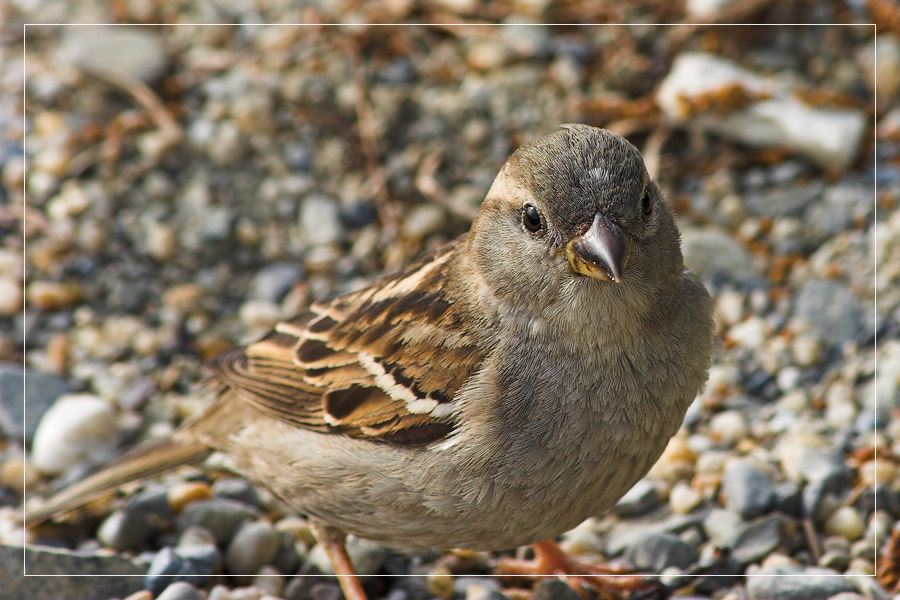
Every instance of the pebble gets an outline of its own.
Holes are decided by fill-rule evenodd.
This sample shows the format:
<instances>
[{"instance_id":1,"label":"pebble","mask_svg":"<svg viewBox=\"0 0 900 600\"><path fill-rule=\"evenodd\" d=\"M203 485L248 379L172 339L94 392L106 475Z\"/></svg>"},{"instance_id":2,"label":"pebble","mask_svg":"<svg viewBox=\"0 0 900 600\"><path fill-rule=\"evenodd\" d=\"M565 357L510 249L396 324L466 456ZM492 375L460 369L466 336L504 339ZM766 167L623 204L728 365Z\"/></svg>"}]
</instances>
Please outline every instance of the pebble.
<instances>
[{"instance_id":1,"label":"pebble","mask_svg":"<svg viewBox=\"0 0 900 600\"><path fill-rule=\"evenodd\" d=\"M385 548L373 542L348 535L346 545L348 554L361 577L376 575L381 569L386 557ZM312 548L307 557L308 562L317 568L321 574L334 575L334 569L322 546L318 544Z\"/></svg>"},{"instance_id":2,"label":"pebble","mask_svg":"<svg viewBox=\"0 0 900 600\"><path fill-rule=\"evenodd\" d=\"M744 321L731 327L728 331L727 338L741 347L750 350L757 350L761 349L769 337L770 331L765 321L760 317L753 315Z\"/></svg>"},{"instance_id":3,"label":"pebble","mask_svg":"<svg viewBox=\"0 0 900 600\"><path fill-rule=\"evenodd\" d=\"M709 435L715 443L731 446L747 437L749 433L749 429L746 418L743 413L737 410L728 410L717 414L711 418Z\"/></svg>"},{"instance_id":4,"label":"pebble","mask_svg":"<svg viewBox=\"0 0 900 600\"><path fill-rule=\"evenodd\" d=\"M148 84L161 75L167 64L166 56L160 39L151 28L134 27L93 26L67 28L55 55L60 64L77 67L89 71L111 72L115 75L138 79Z\"/></svg>"},{"instance_id":5,"label":"pebble","mask_svg":"<svg viewBox=\"0 0 900 600\"><path fill-rule=\"evenodd\" d=\"M156 600L204 600L204 595L195 587L184 581L176 581L165 588L162 593L157 596Z\"/></svg>"},{"instance_id":6,"label":"pebble","mask_svg":"<svg viewBox=\"0 0 900 600\"><path fill-rule=\"evenodd\" d=\"M679 482L671 489L669 497L669 505L673 512L677 514L686 514L690 512L700 505L704 498L701 493L685 482Z\"/></svg>"},{"instance_id":7,"label":"pebble","mask_svg":"<svg viewBox=\"0 0 900 600\"><path fill-rule=\"evenodd\" d=\"M225 557L225 564L228 572L234 575L252 575L275 558L279 545L279 535L271 524L266 521L256 521L243 524L230 542Z\"/></svg>"},{"instance_id":8,"label":"pebble","mask_svg":"<svg viewBox=\"0 0 900 600\"><path fill-rule=\"evenodd\" d=\"M865 530L865 526L861 517L856 509L850 506L844 506L837 509L828 519L825 523L825 531L831 535L841 536L852 541L860 538Z\"/></svg>"},{"instance_id":9,"label":"pebble","mask_svg":"<svg viewBox=\"0 0 900 600\"><path fill-rule=\"evenodd\" d=\"M426 585L429 593L443 600L449 600L453 596L454 588L453 579L451 571L445 567L437 567L428 573L426 579Z\"/></svg>"},{"instance_id":10,"label":"pebble","mask_svg":"<svg viewBox=\"0 0 900 600\"><path fill-rule=\"evenodd\" d=\"M259 515L255 508L235 500L220 498L214 498L188 504L178 517L178 528L182 531L192 526L205 527L213 534L218 544L223 544L231 540L238 529L244 521L254 521L258 519Z\"/></svg>"},{"instance_id":11,"label":"pebble","mask_svg":"<svg viewBox=\"0 0 900 600\"><path fill-rule=\"evenodd\" d=\"M156 221L152 221L146 225L145 230L144 246L147 253L150 257L159 262L163 262L169 260L174 253L177 247L177 239L174 228L167 224Z\"/></svg>"},{"instance_id":12,"label":"pebble","mask_svg":"<svg viewBox=\"0 0 900 600\"><path fill-rule=\"evenodd\" d=\"M268 329L272 327L283 318L283 314L280 305L274 302L263 300L250 300L241 305L239 312L241 320L248 329Z\"/></svg>"},{"instance_id":13,"label":"pebble","mask_svg":"<svg viewBox=\"0 0 900 600\"><path fill-rule=\"evenodd\" d=\"M174 486L168 491L167 496L168 505L172 512L176 514L180 513L188 504L203 500L207 500L212 497L212 491L207 483L202 481L194 481L180 484Z\"/></svg>"},{"instance_id":14,"label":"pebble","mask_svg":"<svg viewBox=\"0 0 900 600\"><path fill-rule=\"evenodd\" d=\"M311 194L304 199L300 207L299 222L305 238L310 245L327 245L339 242L342 236L342 228L339 216L339 208L336 202L329 197L318 194Z\"/></svg>"},{"instance_id":15,"label":"pebble","mask_svg":"<svg viewBox=\"0 0 900 600\"><path fill-rule=\"evenodd\" d=\"M721 547L732 547L738 537L744 530L747 524L739 515L729 510L718 508L714 508L705 517L702 524L703 530L713 543Z\"/></svg>"},{"instance_id":16,"label":"pebble","mask_svg":"<svg viewBox=\"0 0 900 600\"><path fill-rule=\"evenodd\" d=\"M418 205L411 210L405 218L402 227L402 233L405 238L412 240L420 240L425 238L444 226L447 220L447 216L443 208L435 204L430 203Z\"/></svg>"},{"instance_id":17,"label":"pebble","mask_svg":"<svg viewBox=\"0 0 900 600\"><path fill-rule=\"evenodd\" d=\"M805 320L816 334L822 339L836 345L855 339L861 334L863 313L860 302L845 284L836 281L815 279L804 284L797 293L795 313L798 317Z\"/></svg>"},{"instance_id":18,"label":"pebble","mask_svg":"<svg viewBox=\"0 0 900 600\"><path fill-rule=\"evenodd\" d=\"M743 566L762 560L779 547L796 545L797 526L790 520L780 515L771 515L762 517L748 524L737 536L734 540L732 548L732 558Z\"/></svg>"},{"instance_id":19,"label":"pebble","mask_svg":"<svg viewBox=\"0 0 900 600\"><path fill-rule=\"evenodd\" d=\"M674 566L682 569L686 569L696 562L699 556L696 549L686 542L675 535L664 533L647 535L636 542L628 551L626 557L627 562L637 569L644 569L659 573L669 567Z\"/></svg>"},{"instance_id":20,"label":"pebble","mask_svg":"<svg viewBox=\"0 0 900 600\"><path fill-rule=\"evenodd\" d=\"M839 593L856 591L852 585L836 571L817 567L803 567L796 565L780 565L782 566L764 567L748 573L747 588L749 600L815 600L826 599Z\"/></svg>"},{"instance_id":21,"label":"pebble","mask_svg":"<svg viewBox=\"0 0 900 600\"><path fill-rule=\"evenodd\" d=\"M0 276L0 315L5 316L11 316L19 313L22 309L23 290L22 281L16 278L5 276Z\"/></svg>"},{"instance_id":22,"label":"pebble","mask_svg":"<svg viewBox=\"0 0 900 600\"><path fill-rule=\"evenodd\" d=\"M749 279L753 274L751 257L744 247L726 233L714 230L686 227L682 229L682 248L685 264L691 269L703 277L711 277L718 274L739 282Z\"/></svg>"},{"instance_id":23,"label":"pebble","mask_svg":"<svg viewBox=\"0 0 900 600\"><path fill-rule=\"evenodd\" d=\"M144 580L145 587L157 595L174 582L181 581L200 587L204 587L218 569L220 558L217 549L211 545L174 548L169 546L163 547L154 557L149 567Z\"/></svg>"},{"instance_id":24,"label":"pebble","mask_svg":"<svg viewBox=\"0 0 900 600\"><path fill-rule=\"evenodd\" d=\"M530 600L580 600L581 596L568 585L564 582L558 579L547 579L542 581L535 587Z\"/></svg>"},{"instance_id":25,"label":"pebble","mask_svg":"<svg viewBox=\"0 0 900 600\"><path fill-rule=\"evenodd\" d=\"M280 597L284 588L284 578L278 570L270 566L263 566L257 573L252 582L252 586L256 588L265 594L274 597Z\"/></svg>"},{"instance_id":26,"label":"pebble","mask_svg":"<svg viewBox=\"0 0 900 600\"><path fill-rule=\"evenodd\" d=\"M162 299L164 305L184 313L190 312L198 308L203 296L203 291L199 286L193 283L186 283L171 287L163 292Z\"/></svg>"},{"instance_id":27,"label":"pebble","mask_svg":"<svg viewBox=\"0 0 900 600\"><path fill-rule=\"evenodd\" d=\"M58 398L51 408L44 414L35 432L31 460L36 469L46 474L59 474L76 465L95 465L107 462L115 455L118 437L115 415L110 404L97 396L89 394L68 394Z\"/></svg>"},{"instance_id":28,"label":"pebble","mask_svg":"<svg viewBox=\"0 0 900 600\"><path fill-rule=\"evenodd\" d=\"M136 551L141 550L149 539L154 529L144 512L134 511L116 510L106 518L97 531L97 537L105 546L121 551Z\"/></svg>"},{"instance_id":29,"label":"pebble","mask_svg":"<svg viewBox=\"0 0 900 600\"><path fill-rule=\"evenodd\" d=\"M660 503L659 494L654 483L650 480L645 478L640 480L625 493L612 510L618 515L625 518L639 516L647 513L655 509Z\"/></svg>"},{"instance_id":30,"label":"pebble","mask_svg":"<svg viewBox=\"0 0 900 600\"><path fill-rule=\"evenodd\" d=\"M4 363L0 363L0 432L12 439L22 442L30 443L42 417L58 398L69 392L71 388L66 380L54 374L30 369L23 369L21 364L17 365ZM23 410L27 404L27 411Z\"/></svg>"},{"instance_id":31,"label":"pebble","mask_svg":"<svg viewBox=\"0 0 900 600\"><path fill-rule=\"evenodd\" d=\"M75 282L43 281L32 281L27 287L27 299L28 303L44 310L52 311L67 307L79 301L82 296L81 286Z\"/></svg>"},{"instance_id":32,"label":"pebble","mask_svg":"<svg viewBox=\"0 0 900 600\"><path fill-rule=\"evenodd\" d=\"M293 286L297 282L303 277L303 269L299 264L288 262L278 262L266 266L255 275L251 283L251 293L254 298L271 302L280 302Z\"/></svg>"},{"instance_id":33,"label":"pebble","mask_svg":"<svg viewBox=\"0 0 900 600\"><path fill-rule=\"evenodd\" d=\"M747 519L755 517L767 511L774 501L774 492L772 482L766 474L748 462L741 460L734 460L727 465L723 474L722 483L722 493L725 505Z\"/></svg>"}]
</instances>

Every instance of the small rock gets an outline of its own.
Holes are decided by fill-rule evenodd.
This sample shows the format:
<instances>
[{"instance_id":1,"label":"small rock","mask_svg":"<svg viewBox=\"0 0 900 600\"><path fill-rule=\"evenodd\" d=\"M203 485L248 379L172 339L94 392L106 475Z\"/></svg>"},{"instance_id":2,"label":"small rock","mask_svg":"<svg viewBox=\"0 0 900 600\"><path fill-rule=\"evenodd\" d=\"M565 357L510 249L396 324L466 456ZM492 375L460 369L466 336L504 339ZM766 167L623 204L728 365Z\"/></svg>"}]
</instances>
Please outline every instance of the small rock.
<instances>
[{"instance_id":1,"label":"small rock","mask_svg":"<svg viewBox=\"0 0 900 600\"><path fill-rule=\"evenodd\" d=\"M838 346L846 341L855 340L860 334L862 327L862 309L859 301L846 285L836 281L815 279L804 284L797 295L795 311L798 317L806 321L820 338Z\"/></svg>"},{"instance_id":2,"label":"small rock","mask_svg":"<svg viewBox=\"0 0 900 600\"><path fill-rule=\"evenodd\" d=\"M33 464L39 471L49 474L59 474L76 465L97 465L109 461L115 454L118 436L115 417L110 404L97 396L86 394L62 395L43 416L35 432L31 459Z\"/></svg>"},{"instance_id":3,"label":"small rock","mask_svg":"<svg viewBox=\"0 0 900 600\"><path fill-rule=\"evenodd\" d=\"M258 272L251 282L252 297L259 299L274 302L280 302L291 289L293 285L303 277L303 269L299 264L288 262L278 262L265 267Z\"/></svg>"},{"instance_id":4,"label":"small rock","mask_svg":"<svg viewBox=\"0 0 900 600\"><path fill-rule=\"evenodd\" d=\"M180 513L184 507L193 502L210 499L212 496L212 491L207 483L202 481L195 481L179 484L174 486L167 492L167 499L170 510L176 514Z\"/></svg>"},{"instance_id":5,"label":"small rock","mask_svg":"<svg viewBox=\"0 0 900 600\"><path fill-rule=\"evenodd\" d=\"M326 196L318 194L311 194L304 199L300 209L300 225L309 244L314 245L326 245L335 243L340 241L342 234L342 229L339 216L339 208L336 201Z\"/></svg>"},{"instance_id":6,"label":"small rock","mask_svg":"<svg viewBox=\"0 0 900 600\"><path fill-rule=\"evenodd\" d=\"M225 564L230 574L235 575L253 575L263 566L273 560L278 550L279 542L279 535L271 524L265 521L256 521L243 524L229 544L226 554Z\"/></svg>"},{"instance_id":7,"label":"small rock","mask_svg":"<svg viewBox=\"0 0 900 600\"><path fill-rule=\"evenodd\" d=\"M115 75L138 79L148 84L162 74L167 65L167 60L160 40L151 28L132 27L93 26L66 28L66 33L55 54L56 60L63 65L76 67L89 71L111 72Z\"/></svg>"},{"instance_id":8,"label":"small rock","mask_svg":"<svg viewBox=\"0 0 900 600\"><path fill-rule=\"evenodd\" d=\"M841 536L852 541L860 538L864 532L865 528L863 521L857 510L850 506L844 506L837 509L828 519L825 524L825 531L832 535Z\"/></svg>"},{"instance_id":9,"label":"small rock","mask_svg":"<svg viewBox=\"0 0 900 600\"><path fill-rule=\"evenodd\" d=\"M161 262L165 261L172 257L177 245L175 231L170 225L156 221L152 221L146 226L144 243L147 254L155 260Z\"/></svg>"},{"instance_id":10,"label":"small rock","mask_svg":"<svg viewBox=\"0 0 900 600\"><path fill-rule=\"evenodd\" d=\"M445 225L447 218L445 211L439 205L428 203L430 204L420 204L413 208L405 218L402 227L402 233L405 238L412 240L420 240L435 232Z\"/></svg>"},{"instance_id":11,"label":"small rock","mask_svg":"<svg viewBox=\"0 0 900 600\"><path fill-rule=\"evenodd\" d=\"M737 460L728 464L723 475L722 484L722 489L725 505L745 518L752 518L765 512L771 505L774 499L774 492L772 483L767 475L746 461Z\"/></svg>"},{"instance_id":12,"label":"small rock","mask_svg":"<svg viewBox=\"0 0 900 600\"><path fill-rule=\"evenodd\" d=\"M220 558L216 547L211 545L174 548L167 546L161 549L154 557L148 569L144 582L145 587L157 595L174 582L183 581L202 588L218 569Z\"/></svg>"},{"instance_id":13,"label":"small rock","mask_svg":"<svg viewBox=\"0 0 900 600\"><path fill-rule=\"evenodd\" d=\"M244 521L259 519L259 513L252 507L238 501L221 498L211 498L213 499L188 504L178 517L178 527L181 532L191 526L205 527L213 534L218 544L223 544L231 540L235 533Z\"/></svg>"},{"instance_id":14,"label":"small rock","mask_svg":"<svg viewBox=\"0 0 900 600\"><path fill-rule=\"evenodd\" d=\"M835 571L817 567L805 567L787 564L778 566L764 567L747 574L752 576L747 578L747 589L749 600L819 600L833 596L839 593L855 591L853 587L845 578Z\"/></svg>"},{"instance_id":15,"label":"small rock","mask_svg":"<svg viewBox=\"0 0 900 600\"><path fill-rule=\"evenodd\" d=\"M68 384L63 378L53 374L29 369L23 370L21 365L0 364L0 431L3 435L20 442L31 443L36 429L40 420L57 399L71 390ZM27 411L23 412L27 405Z\"/></svg>"},{"instance_id":16,"label":"small rock","mask_svg":"<svg viewBox=\"0 0 900 600\"><path fill-rule=\"evenodd\" d=\"M721 274L739 282L752 278L753 274L751 257L745 248L726 233L708 229L686 228L682 229L682 248L685 264L700 275L704 277L711 277L717 274Z\"/></svg>"},{"instance_id":17,"label":"small rock","mask_svg":"<svg viewBox=\"0 0 900 600\"><path fill-rule=\"evenodd\" d=\"M270 596L275 597L281 596L284 586L284 578L278 570L270 566L263 566L257 573L252 582L252 586Z\"/></svg>"},{"instance_id":18,"label":"small rock","mask_svg":"<svg viewBox=\"0 0 900 600\"><path fill-rule=\"evenodd\" d=\"M80 284L73 282L47 281L33 281L28 285L27 294L27 299L29 303L41 309L51 311L67 307L75 303L81 299L82 295Z\"/></svg>"},{"instance_id":19,"label":"small rock","mask_svg":"<svg viewBox=\"0 0 900 600\"><path fill-rule=\"evenodd\" d=\"M714 509L703 519L703 529L712 542L721 547L732 547L740 534L746 527L746 523L735 513L731 511L722 509Z\"/></svg>"},{"instance_id":20,"label":"small rock","mask_svg":"<svg viewBox=\"0 0 900 600\"><path fill-rule=\"evenodd\" d=\"M531 598L534 600L580 600L581 596L568 585L564 582L558 579L548 579L543 581L535 588Z\"/></svg>"},{"instance_id":21,"label":"small rock","mask_svg":"<svg viewBox=\"0 0 900 600\"><path fill-rule=\"evenodd\" d=\"M613 509L615 513L621 517L631 517L643 515L653 510L659 505L660 501L659 494L653 482L646 478L638 481L618 502Z\"/></svg>"},{"instance_id":22,"label":"small rock","mask_svg":"<svg viewBox=\"0 0 900 600\"><path fill-rule=\"evenodd\" d=\"M769 329L765 321L761 318L754 315L742 322L731 327L728 331L727 338L740 346L749 350L759 350L764 344L769 336Z\"/></svg>"},{"instance_id":23,"label":"small rock","mask_svg":"<svg viewBox=\"0 0 900 600\"><path fill-rule=\"evenodd\" d=\"M697 550L675 535L664 533L646 535L630 548L627 554L627 561L638 569L647 569L656 572L660 572L669 567L674 566L682 569L686 569L696 562L698 558Z\"/></svg>"},{"instance_id":24,"label":"small rock","mask_svg":"<svg viewBox=\"0 0 900 600\"><path fill-rule=\"evenodd\" d=\"M749 430L746 419L741 411L735 410L729 410L714 415L710 421L710 436L714 442L731 446L748 436Z\"/></svg>"},{"instance_id":25,"label":"small rock","mask_svg":"<svg viewBox=\"0 0 900 600\"><path fill-rule=\"evenodd\" d=\"M21 312L22 308L23 290L22 281L16 278L4 276L0 276L0 315L5 316L12 316Z\"/></svg>"},{"instance_id":26,"label":"small rock","mask_svg":"<svg viewBox=\"0 0 900 600\"><path fill-rule=\"evenodd\" d=\"M165 588L162 593L157 596L156 600L204 600L204 596L198 589L186 582L182 581L176 581Z\"/></svg>"},{"instance_id":27,"label":"small rock","mask_svg":"<svg viewBox=\"0 0 900 600\"><path fill-rule=\"evenodd\" d=\"M428 573L426 577L426 583L429 593L443 600L450 600L454 591L453 577L451 571L445 567L437 567Z\"/></svg>"},{"instance_id":28,"label":"small rock","mask_svg":"<svg viewBox=\"0 0 900 600\"><path fill-rule=\"evenodd\" d=\"M364 577L375 575L379 572L384 562L386 555L385 548L373 542L348 535L346 544L348 553L359 575ZM319 570L321 574L334 575L334 569L321 544L316 544L307 556L308 562Z\"/></svg>"},{"instance_id":29,"label":"small rock","mask_svg":"<svg viewBox=\"0 0 900 600\"><path fill-rule=\"evenodd\" d=\"M741 532L733 542L732 558L743 566L759 561L781 546L794 546L797 527L793 522L779 515L772 515L758 519L748 524Z\"/></svg>"},{"instance_id":30,"label":"small rock","mask_svg":"<svg viewBox=\"0 0 900 600\"><path fill-rule=\"evenodd\" d=\"M122 551L136 551L142 549L154 530L146 516L143 512L135 511L116 510L104 520L97 532L97 537L105 546Z\"/></svg>"},{"instance_id":31,"label":"small rock","mask_svg":"<svg viewBox=\"0 0 900 600\"><path fill-rule=\"evenodd\" d=\"M690 512L700 505L703 500L702 494L686 482L680 481L672 488L669 498L669 504L673 512L677 514L686 514Z\"/></svg>"},{"instance_id":32,"label":"small rock","mask_svg":"<svg viewBox=\"0 0 900 600\"><path fill-rule=\"evenodd\" d=\"M261 300L250 300L241 305L239 312L241 320L248 329L267 329L273 327L283 316L280 305L271 301Z\"/></svg>"}]
</instances>

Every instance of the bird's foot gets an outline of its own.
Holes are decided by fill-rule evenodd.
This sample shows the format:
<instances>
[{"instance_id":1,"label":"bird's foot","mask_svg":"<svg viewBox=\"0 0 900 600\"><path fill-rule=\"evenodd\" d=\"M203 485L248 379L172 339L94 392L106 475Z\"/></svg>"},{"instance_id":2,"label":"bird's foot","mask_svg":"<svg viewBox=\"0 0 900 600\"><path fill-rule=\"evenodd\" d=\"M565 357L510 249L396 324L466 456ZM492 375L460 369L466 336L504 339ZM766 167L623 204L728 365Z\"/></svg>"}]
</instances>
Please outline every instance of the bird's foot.
<instances>
[{"instance_id":1,"label":"bird's foot","mask_svg":"<svg viewBox=\"0 0 900 600\"><path fill-rule=\"evenodd\" d=\"M533 545L536 558L529 560L502 558L496 565L495 574L504 577L526 578L531 579L539 578L558 577L567 583L584 597L588 598L586 590L592 588L601 598L613 600L625 597L632 592L648 591L655 584L636 573L621 566L589 564L578 560L564 553L556 543L548 540Z\"/></svg>"}]
</instances>

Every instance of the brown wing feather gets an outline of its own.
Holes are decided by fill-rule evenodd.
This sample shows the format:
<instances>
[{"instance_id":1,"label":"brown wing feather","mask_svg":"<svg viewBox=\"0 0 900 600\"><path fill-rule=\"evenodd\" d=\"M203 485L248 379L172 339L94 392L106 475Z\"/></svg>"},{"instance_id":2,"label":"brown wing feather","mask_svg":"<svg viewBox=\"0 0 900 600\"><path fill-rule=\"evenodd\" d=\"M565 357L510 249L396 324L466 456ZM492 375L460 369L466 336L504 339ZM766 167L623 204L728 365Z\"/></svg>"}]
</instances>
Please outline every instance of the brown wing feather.
<instances>
[{"instance_id":1,"label":"brown wing feather","mask_svg":"<svg viewBox=\"0 0 900 600\"><path fill-rule=\"evenodd\" d=\"M457 242L423 257L400 272L364 290L324 303L317 303L297 317L278 324L273 332L245 348L231 350L215 358L211 365L218 378L234 389L238 396L273 417L310 429L400 444L426 444L443 438L454 429L454 395L463 384L481 365L485 357L469 334L459 309L443 292L448 266L455 256Z\"/></svg>"}]
</instances>

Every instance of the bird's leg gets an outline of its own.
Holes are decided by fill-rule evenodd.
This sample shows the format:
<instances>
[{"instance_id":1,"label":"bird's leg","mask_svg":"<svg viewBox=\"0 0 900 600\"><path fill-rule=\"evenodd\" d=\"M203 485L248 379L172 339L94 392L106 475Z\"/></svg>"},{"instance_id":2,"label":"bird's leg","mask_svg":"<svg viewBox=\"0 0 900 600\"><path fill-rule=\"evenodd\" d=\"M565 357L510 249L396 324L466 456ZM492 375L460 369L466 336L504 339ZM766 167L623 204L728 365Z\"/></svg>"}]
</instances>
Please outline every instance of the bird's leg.
<instances>
[{"instance_id":1,"label":"bird's leg","mask_svg":"<svg viewBox=\"0 0 900 600\"><path fill-rule=\"evenodd\" d=\"M346 534L336 528L310 523L313 532L318 541L323 547L333 567L346 600L367 600L365 592L350 558L345 545Z\"/></svg>"},{"instance_id":2,"label":"bird's leg","mask_svg":"<svg viewBox=\"0 0 900 600\"><path fill-rule=\"evenodd\" d=\"M535 554L534 560L522 560L503 557L498 563L494 573L503 576L536 577L561 576L572 584L579 580L599 590L617 590L622 591L639 589L649 584L641 575L634 574L624 567L605 565L591 565L574 559L561 550L555 542L549 540L532 544Z\"/></svg>"}]
</instances>

